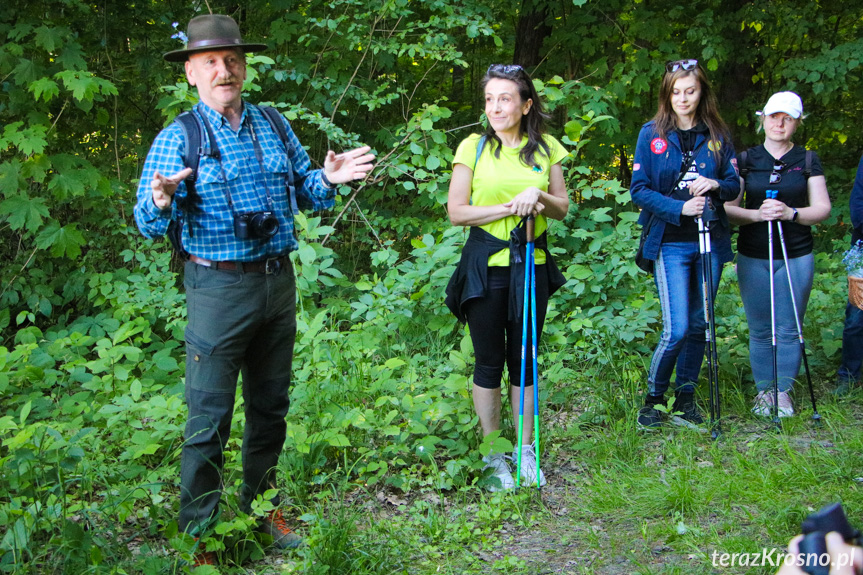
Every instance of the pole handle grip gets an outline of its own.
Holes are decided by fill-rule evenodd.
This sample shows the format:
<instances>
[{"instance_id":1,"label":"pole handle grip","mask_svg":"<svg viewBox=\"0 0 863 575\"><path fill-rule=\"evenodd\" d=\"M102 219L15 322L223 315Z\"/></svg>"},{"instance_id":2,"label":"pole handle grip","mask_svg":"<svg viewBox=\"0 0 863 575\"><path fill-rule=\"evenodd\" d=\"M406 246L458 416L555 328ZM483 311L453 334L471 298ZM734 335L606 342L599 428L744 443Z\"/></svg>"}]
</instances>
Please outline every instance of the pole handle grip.
<instances>
[{"instance_id":1,"label":"pole handle grip","mask_svg":"<svg viewBox=\"0 0 863 575\"><path fill-rule=\"evenodd\" d=\"M526 236L527 242L531 243L534 242L535 236L535 219L532 215L527 217L526 226Z\"/></svg>"}]
</instances>

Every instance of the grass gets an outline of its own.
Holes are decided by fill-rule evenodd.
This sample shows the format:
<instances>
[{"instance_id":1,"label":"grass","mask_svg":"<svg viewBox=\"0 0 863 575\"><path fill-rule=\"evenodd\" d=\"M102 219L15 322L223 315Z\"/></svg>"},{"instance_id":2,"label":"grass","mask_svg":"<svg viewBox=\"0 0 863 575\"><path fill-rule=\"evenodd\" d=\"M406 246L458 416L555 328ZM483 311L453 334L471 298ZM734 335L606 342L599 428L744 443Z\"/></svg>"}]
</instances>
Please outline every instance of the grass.
<instances>
[{"instance_id":1,"label":"grass","mask_svg":"<svg viewBox=\"0 0 863 575\"><path fill-rule=\"evenodd\" d=\"M608 416L627 415L598 425L579 408L597 410L597 398L574 401L586 391L575 385L570 409L548 410L544 467L550 484L539 493L531 489L493 495L471 486L452 490L420 489L404 494L383 486L364 487L332 473L324 489L293 488L291 483L311 484L315 473L291 462L286 491L303 500L295 510L311 545L287 557L271 554L228 572L295 573L525 574L529 573L694 574L730 572L712 563L724 553L748 554L746 562L766 550L775 559L806 515L831 501L842 500L853 524L861 525L863 502L860 491L863 433L858 425L860 390L841 402L818 388L823 424L817 427L809 420L808 397L800 393L796 403L801 414L783 421L782 431L748 413L751 399L736 389L724 394L724 434L715 442L708 435L669 426L656 433L639 432L634 425L635 404L626 408L610 395L601 398ZM776 567L745 566L730 570L737 573L775 573ZM621 396L635 397L633 389L620 389Z\"/></svg>"},{"instance_id":2,"label":"grass","mask_svg":"<svg viewBox=\"0 0 863 575\"><path fill-rule=\"evenodd\" d=\"M286 553L264 550L249 528L255 521L237 511L242 402L238 402L227 467L224 513L212 540L224 562L218 571L233 574L544 574L633 574L774 573L772 566L714 567L713 556L725 553L751 554L783 549L806 515L833 501L843 501L852 524L863 525L863 436L860 388L840 402L831 396L820 376L828 370L823 359L814 371L821 425L813 425L807 389L797 385L797 416L783 421L781 431L750 413L754 393L737 330L729 330L721 350L722 436L715 442L706 434L669 426L653 434L637 430L634 419L644 393L645 356L623 340L599 347L595 356L584 358L565 345L550 345L542 357L542 462L549 484L540 492L527 488L517 492L490 494L479 487L479 437L469 396L470 342L432 341L420 356L399 348L394 357L379 356L366 336L317 343L297 372L287 445L277 471L284 508L309 545ZM113 463L59 441L30 440L22 431L0 449L11 480L24 487L0 508L0 523L9 526L0 543L0 573L185 573L176 560L188 557L194 543L176 535L177 445L169 441L152 456ZM124 453L130 436L118 425L100 437L99 450ZM157 422L178 430L183 414L175 408ZM511 440L516 433L508 421L502 433Z\"/></svg>"}]
</instances>

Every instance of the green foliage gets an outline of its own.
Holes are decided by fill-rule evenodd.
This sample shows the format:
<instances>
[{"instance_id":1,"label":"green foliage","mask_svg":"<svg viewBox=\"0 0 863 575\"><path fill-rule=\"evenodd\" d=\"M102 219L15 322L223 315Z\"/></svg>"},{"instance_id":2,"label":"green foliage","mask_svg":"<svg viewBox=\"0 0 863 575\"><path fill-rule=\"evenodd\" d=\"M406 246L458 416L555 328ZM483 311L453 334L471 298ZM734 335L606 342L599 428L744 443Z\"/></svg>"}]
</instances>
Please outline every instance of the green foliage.
<instances>
[{"instance_id":1,"label":"green foliage","mask_svg":"<svg viewBox=\"0 0 863 575\"><path fill-rule=\"evenodd\" d=\"M365 183L340 187L334 213L299 215L300 249L292 255L300 294L292 405L279 489L309 537L310 547L285 564L311 573L404 572L407 560L416 572L532 572L534 565L510 549L478 563L476 557L502 546L503 529L530 532L540 526L529 495L483 497L480 454L512 449L513 429L481 438L471 400L471 340L441 302L466 234L448 224L445 209L453 148L483 121L479 82L489 62L510 62L517 21L533 6L542 8L549 31L532 75L551 115L550 129L572 152L563 169L573 201L567 219L550 227L551 246L568 283L551 301L540 354L546 449L556 463L574 454L586 461L580 473L556 472L577 495L564 519L593 525L581 535L613 556L633 554L650 564L654 540L678 550L704 549L705 541L741 550L754 541L786 539L806 509L855 479L816 446L799 452L785 438L742 440L727 450L670 434L653 445L630 429L661 316L651 280L632 263L639 230L627 186L637 127L655 113L657 85L666 59L697 57L708 70L738 148L757 142L751 114L777 89L799 91L809 115L797 138L824 158L836 213L818 232L815 280L804 334L817 387L837 363L845 292L841 255L848 245L847 192L860 151L861 51L859 1L834 6L794 0L757 4L740 1L527 3L519 14L502 2L251 0L242 6L211 0L212 10L236 15L247 39L265 39L272 49L248 58L247 97L282 110L317 163L326 153L368 143L378 152L378 165ZM130 217L143 158L156 132L197 100L180 67L162 62L161 53L178 47L171 22L185 23L198 9L147 2L118 7L67 0L6 3L0 17L0 316L0 525L0 572L178 573L198 544L176 531L179 450L186 411L182 398L184 301L166 243L141 240ZM729 265L717 301L721 385L733 425L748 414L747 328ZM238 512L235 496L244 404L239 395L226 464L226 510L218 532L204 542L230 564L261 563L264 545L248 533L269 504L259 500L251 516ZM827 404L839 457L858 462L859 438L844 436L839 425L854 418L839 406ZM354 512L360 499L393 500L397 511L378 523ZM725 481L724 467L754 486L753 493ZM595 515L621 532L601 539ZM667 458L661 482L652 472L659 456Z\"/></svg>"}]
</instances>

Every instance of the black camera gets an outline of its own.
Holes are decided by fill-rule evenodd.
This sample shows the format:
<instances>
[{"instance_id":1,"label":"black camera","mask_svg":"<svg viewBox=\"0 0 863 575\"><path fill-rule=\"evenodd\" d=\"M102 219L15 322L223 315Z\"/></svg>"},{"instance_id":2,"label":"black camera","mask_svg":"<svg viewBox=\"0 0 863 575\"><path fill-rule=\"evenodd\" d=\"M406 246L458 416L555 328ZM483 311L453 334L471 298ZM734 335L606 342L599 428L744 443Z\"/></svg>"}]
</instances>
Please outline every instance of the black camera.
<instances>
[{"instance_id":1,"label":"black camera","mask_svg":"<svg viewBox=\"0 0 863 575\"><path fill-rule=\"evenodd\" d=\"M240 214L235 214L233 221L235 238L240 239L246 239L261 238L265 239L273 237L279 231L279 222L274 212L268 211L259 211Z\"/></svg>"},{"instance_id":2,"label":"black camera","mask_svg":"<svg viewBox=\"0 0 863 575\"><path fill-rule=\"evenodd\" d=\"M824 565L820 559L826 556L827 552L825 537L828 532L835 531L839 532L847 543L854 545L859 544L861 532L850 525L840 503L835 503L825 507L809 516L803 521L801 530L805 537L798 545L800 553L804 556L802 570L812 575L829 575L830 565Z\"/></svg>"}]
</instances>

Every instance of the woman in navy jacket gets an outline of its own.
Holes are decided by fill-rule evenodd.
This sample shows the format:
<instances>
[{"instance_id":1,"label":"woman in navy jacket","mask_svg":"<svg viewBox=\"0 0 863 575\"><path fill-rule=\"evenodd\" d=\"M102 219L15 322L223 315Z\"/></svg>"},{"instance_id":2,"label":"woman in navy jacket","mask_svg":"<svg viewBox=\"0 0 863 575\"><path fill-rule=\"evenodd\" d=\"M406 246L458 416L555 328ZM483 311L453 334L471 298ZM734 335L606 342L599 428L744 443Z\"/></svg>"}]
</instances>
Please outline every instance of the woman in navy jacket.
<instances>
[{"instance_id":1,"label":"woman in navy jacket","mask_svg":"<svg viewBox=\"0 0 863 575\"><path fill-rule=\"evenodd\" d=\"M672 423L696 427L704 421L694 401L694 393L704 355L706 322L704 316L701 261L699 251L697 218L703 215L711 230L713 291L715 297L723 264L732 259L729 225L722 203L734 199L739 191L739 183L729 130L719 115L715 96L703 70L695 59L668 62L660 89L658 110L653 119L642 127L636 148L630 192L633 200L642 210L639 221L643 228L643 257L652 262L663 318L663 330L650 365L645 403L638 413L638 426L653 430L661 425L662 415L654 406L664 403L672 372L676 369L674 412L683 414L672 418Z\"/></svg>"}]
</instances>

